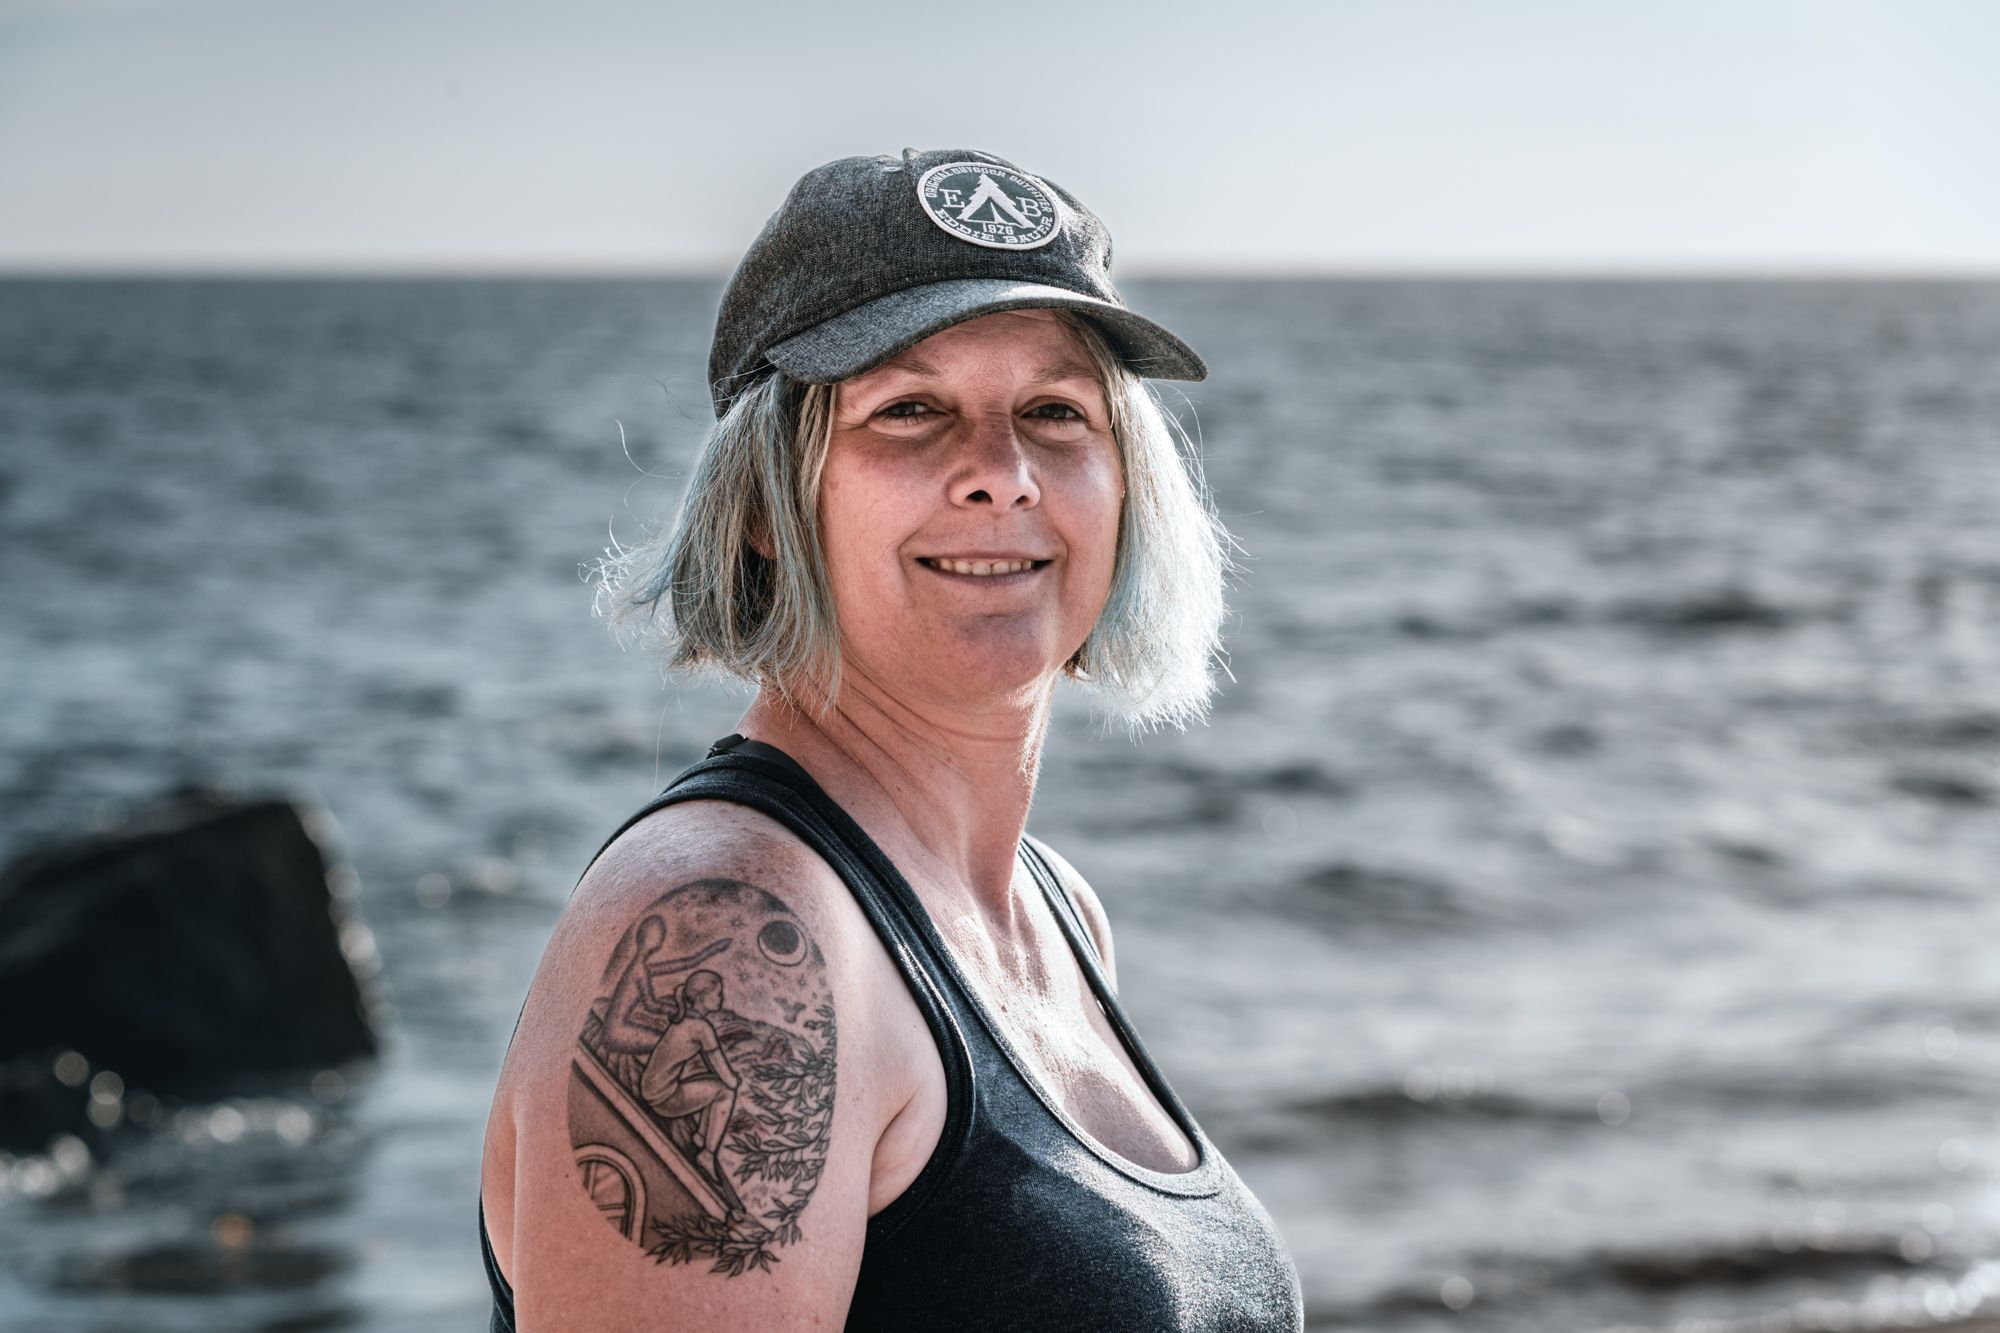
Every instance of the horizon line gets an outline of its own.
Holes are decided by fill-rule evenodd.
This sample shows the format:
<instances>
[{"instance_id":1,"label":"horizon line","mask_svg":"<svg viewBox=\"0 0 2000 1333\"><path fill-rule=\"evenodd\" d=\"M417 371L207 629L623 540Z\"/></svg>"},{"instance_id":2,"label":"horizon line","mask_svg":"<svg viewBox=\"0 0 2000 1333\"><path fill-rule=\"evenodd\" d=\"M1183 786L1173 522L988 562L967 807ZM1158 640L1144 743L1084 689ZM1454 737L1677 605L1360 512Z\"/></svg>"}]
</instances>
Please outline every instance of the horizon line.
<instances>
[{"instance_id":1,"label":"horizon line","mask_svg":"<svg viewBox=\"0 0 2000 1333\"><path fill-rule=\"evenodd\" d=\"M1872 282L1915 281L1972 282L2000 280L2000 260L1990 264L1789 264L1757 262L1704 265L1664 263L1640 264L1265 264L1255 263L1139 264L1115 274L1117 281L1393 281ZM0 259L0 281L426 281L727 281L734 264L627 264L527 261L493 263L418 261L321 261L224 263L15 263Z\"/></svg>"}]
</instances>

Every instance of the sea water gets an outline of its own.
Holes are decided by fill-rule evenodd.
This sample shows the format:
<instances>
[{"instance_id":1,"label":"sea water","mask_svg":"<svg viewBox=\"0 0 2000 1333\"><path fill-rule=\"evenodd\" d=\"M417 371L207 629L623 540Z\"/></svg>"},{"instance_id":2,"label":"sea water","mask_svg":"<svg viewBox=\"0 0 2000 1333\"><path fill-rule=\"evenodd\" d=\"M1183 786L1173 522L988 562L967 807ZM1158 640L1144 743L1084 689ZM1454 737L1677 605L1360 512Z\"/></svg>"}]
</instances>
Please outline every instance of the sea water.
<instances>
[{"instance_id":1,"label":"sea water","mask_svg":"<svg viewBox=\"0 0 2000 1333\"><path fill-rule=\"evenodd\" d=\"M1175 1087L1275 1217L1298 1262L1316 1330L1879 1329L1973 1313L2000 1298L2000 540L2000 285L1978 284L1294 281L1131 283L1128 296L1207 354L1207 383L1163 387L1242 546L1222 688L1209 726L1130 742L1065 695L1031 826L1091 879L1114 921L1122 998ZM314 807L386 1040L379 1063L274 1080L213 1102L120 1103L133 1128L106 1161L74 1144L0 1167L0 1323L46 1330L479 1327L486 1298L473 1224L483 1119L512 1021L562 900L600 839L739 716L743 695L661 681L591 619L585 566L664 521L711 415L703 379L713 282L48 281L0 283L0 857L70 831L116 828L134 805L182 779L294 796Z\"/></svg>"}]
</instances>

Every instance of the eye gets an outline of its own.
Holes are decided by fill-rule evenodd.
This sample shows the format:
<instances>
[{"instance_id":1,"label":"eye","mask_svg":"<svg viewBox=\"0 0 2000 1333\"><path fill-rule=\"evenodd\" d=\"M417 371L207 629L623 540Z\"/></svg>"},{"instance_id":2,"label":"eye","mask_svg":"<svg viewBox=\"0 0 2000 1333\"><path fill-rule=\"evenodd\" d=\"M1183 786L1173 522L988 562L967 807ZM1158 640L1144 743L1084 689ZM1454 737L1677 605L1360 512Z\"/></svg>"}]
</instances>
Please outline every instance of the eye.
<instances>
[{"instance_id":1,"label":"eye","mask_svg":"<svg viewBox=\"0 0 2000 1333\"><path fill-rule=\"evenodd\" d=\"M878 411L877 415L894 419L909 420L919 419L924 416L932 414L930 406L917 400L900 400L884 407Z\"/></svg>"},{"instance_id":2,"label":"eye","mask_svg":"<svg viewBox=\"0 0 2000 1333\"><path fill-rule=\"evenodd\" d=\"M1058 402L1051 402L1038 405L1029 411L1029 416L1039 416L1044 420L1066 422L1081 422L1088 420L1083 413L1068 403Z\"/></svg>"}]
</instances>

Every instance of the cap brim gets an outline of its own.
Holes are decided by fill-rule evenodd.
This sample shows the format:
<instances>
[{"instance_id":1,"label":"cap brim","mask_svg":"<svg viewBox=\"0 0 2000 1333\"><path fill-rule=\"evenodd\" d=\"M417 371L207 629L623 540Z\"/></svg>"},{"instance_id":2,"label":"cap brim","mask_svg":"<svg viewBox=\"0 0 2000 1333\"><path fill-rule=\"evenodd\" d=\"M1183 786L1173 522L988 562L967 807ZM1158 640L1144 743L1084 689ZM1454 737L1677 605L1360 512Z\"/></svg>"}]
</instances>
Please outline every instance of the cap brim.
<instances>
[{"instance_id":1,"label":"cap brim","mask_svg":"<svg viewBox=\"0 0 2000 1333\"><path fill-rule=\"evenodd\" d=\"M770 348L766 357L782 372L805 383L830 383L856 376L943 329L978 316L1009 310L1044 308L1069 309L1087 317L1102 328L1124 362L1142 377L1189 381L1205 380L1208 369L1199 355L1165 328L1119 305L1061 287L1003 279L978 278L939 282L894 292L825 321Z\"/></svg>"}]
</instances>

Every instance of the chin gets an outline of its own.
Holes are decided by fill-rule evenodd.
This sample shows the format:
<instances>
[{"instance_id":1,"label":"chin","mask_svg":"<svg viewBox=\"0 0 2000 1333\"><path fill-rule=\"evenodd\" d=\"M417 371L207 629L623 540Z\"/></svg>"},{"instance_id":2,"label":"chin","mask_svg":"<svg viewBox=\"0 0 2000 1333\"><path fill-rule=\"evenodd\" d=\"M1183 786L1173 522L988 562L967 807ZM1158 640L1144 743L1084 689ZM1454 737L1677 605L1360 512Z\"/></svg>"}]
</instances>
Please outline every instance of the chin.
<instances>
[{"instance_id":1,"label":"chin","mask_svg":"<svg viewBox=\"0 0 2000 1333\"><path fill-rule=\"evenodd\" d=\"M974 699L1010 700L1046 692L1062 674L1061 664L1039 659L1031 664L986 661L954 675L954 679L962 683L962 692Z\"/></svg>"},{"instance_id":2,"label":"chin","mask_svg":"<svg viewBox=\"0 0 2000 1333\"><path fill-rule=\"evenodd\" d=\"M956 651L947 654L933 679L956 681L962 688L952 691L974 698L1004 699L1044 692L1062 675L1070 655L1044 643L1023 644L1016 641L974 642L961 645Z\"/></svg>"}]
</instances>

